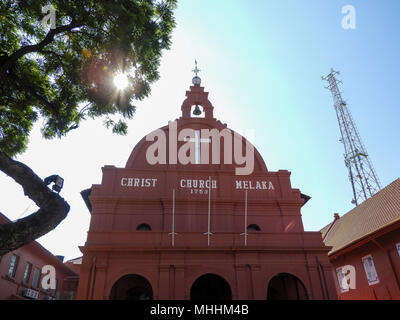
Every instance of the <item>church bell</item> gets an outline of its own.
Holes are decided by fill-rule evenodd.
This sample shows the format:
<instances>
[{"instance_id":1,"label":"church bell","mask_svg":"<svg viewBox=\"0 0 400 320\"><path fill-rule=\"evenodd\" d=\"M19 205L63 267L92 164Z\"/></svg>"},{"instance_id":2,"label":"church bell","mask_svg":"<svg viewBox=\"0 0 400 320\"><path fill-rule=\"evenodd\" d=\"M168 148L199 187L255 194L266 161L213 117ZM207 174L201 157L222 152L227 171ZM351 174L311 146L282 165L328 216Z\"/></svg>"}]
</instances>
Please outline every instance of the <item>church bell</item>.
<instances>
[{"instance_id":1,"label":"church bell","mask_svg":"<svg viewBox=\"0 0 400 320\"><path fill-rule=\"evenodd\" d=\"M200 106L196 105L194 110L193 113L193 114L197 116L201 114L202 112L199 107Z\"/></svg>"}]
</instances>

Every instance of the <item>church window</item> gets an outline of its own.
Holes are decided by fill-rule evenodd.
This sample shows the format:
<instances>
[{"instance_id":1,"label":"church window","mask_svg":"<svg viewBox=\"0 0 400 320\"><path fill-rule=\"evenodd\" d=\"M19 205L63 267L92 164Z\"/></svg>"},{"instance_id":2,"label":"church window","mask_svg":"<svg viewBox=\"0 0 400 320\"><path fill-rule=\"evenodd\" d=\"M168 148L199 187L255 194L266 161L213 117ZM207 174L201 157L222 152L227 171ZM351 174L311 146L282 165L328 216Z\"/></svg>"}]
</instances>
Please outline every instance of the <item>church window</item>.
<instances>
[{"instance_id":1,"label":"church window","mask_svg":"<svg viewBox=\"0 0 400 320\"><path fill-rule=\"evenodd\" d=\"M396 245L397 251L400 257L400 243L397 243Z\"/></svg>"},{"instance_id":2,"label":"church window","mask_svg":"<svg viewBox=\"0 0 400 320\"><path fill-rule=\"evenodd\" d=\"M151 227L147 224L140 224L137 228L136 230L139 231L151 231Z\"/></svg>"},{"instance_id":3,"label":"church window","mask_svg":"<svg viewBox=\"0 0 400 320\"><path fill-rule=\"evenodd\" d=\"M261 231L261 229L258 225L254 224L252 224L247 227L247 231Z\"/></svg>"},{"instance_id":4,"label":"church window","mask_svg":"<svg viewBox=\"0 0 400 320\"><path fill-rule=\"evenodd\" d=\"M376 284L380 282L379 281L377 273L374 265L373 260L371 255L370 255L363 257L362 260L365 272L367 277L368 283L370 285Z\"/></svg>"}]
</instances>

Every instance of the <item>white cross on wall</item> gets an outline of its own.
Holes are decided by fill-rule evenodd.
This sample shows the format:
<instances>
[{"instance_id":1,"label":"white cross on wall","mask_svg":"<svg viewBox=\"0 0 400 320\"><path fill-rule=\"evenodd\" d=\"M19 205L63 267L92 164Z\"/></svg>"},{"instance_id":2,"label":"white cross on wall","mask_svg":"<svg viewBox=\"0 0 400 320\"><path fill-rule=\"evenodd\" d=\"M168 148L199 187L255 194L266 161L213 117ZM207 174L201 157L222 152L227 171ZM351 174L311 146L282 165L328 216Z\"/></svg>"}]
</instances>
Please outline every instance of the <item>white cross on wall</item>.
<instances>
[{"instance_id":1,"label":"white cross on wall","mask_svg":"<svg viewBox=\"0 0 400 320\"><path fill-rule=\"evenodd\" d=\"M200 136L200 130L195 130L195 138L185 138L184 141L187 142L195 142L195 164L201 164L201 143L210 143L211 141L212 140L208 138L206 139L201 139Z\"/></svg>"}]
</instances>

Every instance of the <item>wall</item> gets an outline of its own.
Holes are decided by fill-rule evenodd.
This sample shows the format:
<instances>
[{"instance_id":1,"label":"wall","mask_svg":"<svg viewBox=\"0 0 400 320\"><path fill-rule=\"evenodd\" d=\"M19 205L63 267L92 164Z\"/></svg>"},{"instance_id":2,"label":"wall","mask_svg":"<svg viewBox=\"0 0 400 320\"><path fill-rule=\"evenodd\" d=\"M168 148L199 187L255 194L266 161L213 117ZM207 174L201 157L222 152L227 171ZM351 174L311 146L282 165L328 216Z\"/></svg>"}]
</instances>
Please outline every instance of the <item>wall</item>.
<instances>
[{"instance_id":1,"label":"wall","mask_svg":"<svg viewBox=\"0 0 400 320\"><path fill-rule=\"evenodd\" d=\"M335 270L339 267L346 265L354 265L356 272L356 289L351 289L347 292L342 293L338 285L338 281L335 274L335 283L339 298L345 300L355 299L370 300L381 300L400 299L400 257L396 248L396 243L400 243L400 229L396 229L381 236L375 239L377 244L371 241L331 260ZM362 262L362 258L371 254L379 280L378 284L369 285L367 279L365 271Z\"/></svg>"},{"instance_id":2,"label":"wall","mask_svg":"<svg viewBox=\"0 0 400 320\"><path fill-rule=\"evenodd\" d=\"M35 241L1 257L0 258L0 300L13 299L23 299L22 292L25 289L33 289L39 291L38 300L46 299L50 296L52 298L63 298L68 299L74 297L76 292L79 279L77 274L68 268L57 258ZM57 286L56 294L51 293L50 290L45 290L39 286L39 289L32 287L32 284L35 267L41 270L44 265L50 265L54 266L56 272ZM14 254L19 256L16 272L14 277L9 277L8 272L11 259ZM27 263L31 263L32 267L29 279L26 284L22 281ZM0 224L9 221L4 215L0 215Z\"/></svg>"}]
</instances>

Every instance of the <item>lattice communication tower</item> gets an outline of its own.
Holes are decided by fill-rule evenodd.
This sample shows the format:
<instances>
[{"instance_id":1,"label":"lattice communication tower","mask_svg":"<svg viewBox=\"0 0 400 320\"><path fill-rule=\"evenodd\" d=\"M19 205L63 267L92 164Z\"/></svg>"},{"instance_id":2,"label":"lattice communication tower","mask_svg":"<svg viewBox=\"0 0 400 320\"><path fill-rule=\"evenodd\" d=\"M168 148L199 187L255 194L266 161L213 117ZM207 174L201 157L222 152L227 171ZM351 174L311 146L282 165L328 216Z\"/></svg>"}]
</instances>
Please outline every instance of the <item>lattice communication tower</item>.
<instances>
[{"instance_id":1,"label":"lattice communication tower","mask_svg":"<svg viewBox=\"0 0 400 320\"><path fill-rule=\"evenodd\" d=\"M345 164L349 172L349 178L352 186L353 194L352 204L358 205L373 195L381 189L381 184L369 158L368 154L363 144L349 109L346 103L342 98L338 85L343 82L336 79L336 75L339 75L340 73L331 69L330 74L321 79L327 81L329 85L326 88L330 90L334 101L334 106L341 133L341 137L340 141L344 144L344 154Z\"/></svg>"}]
</instances>

